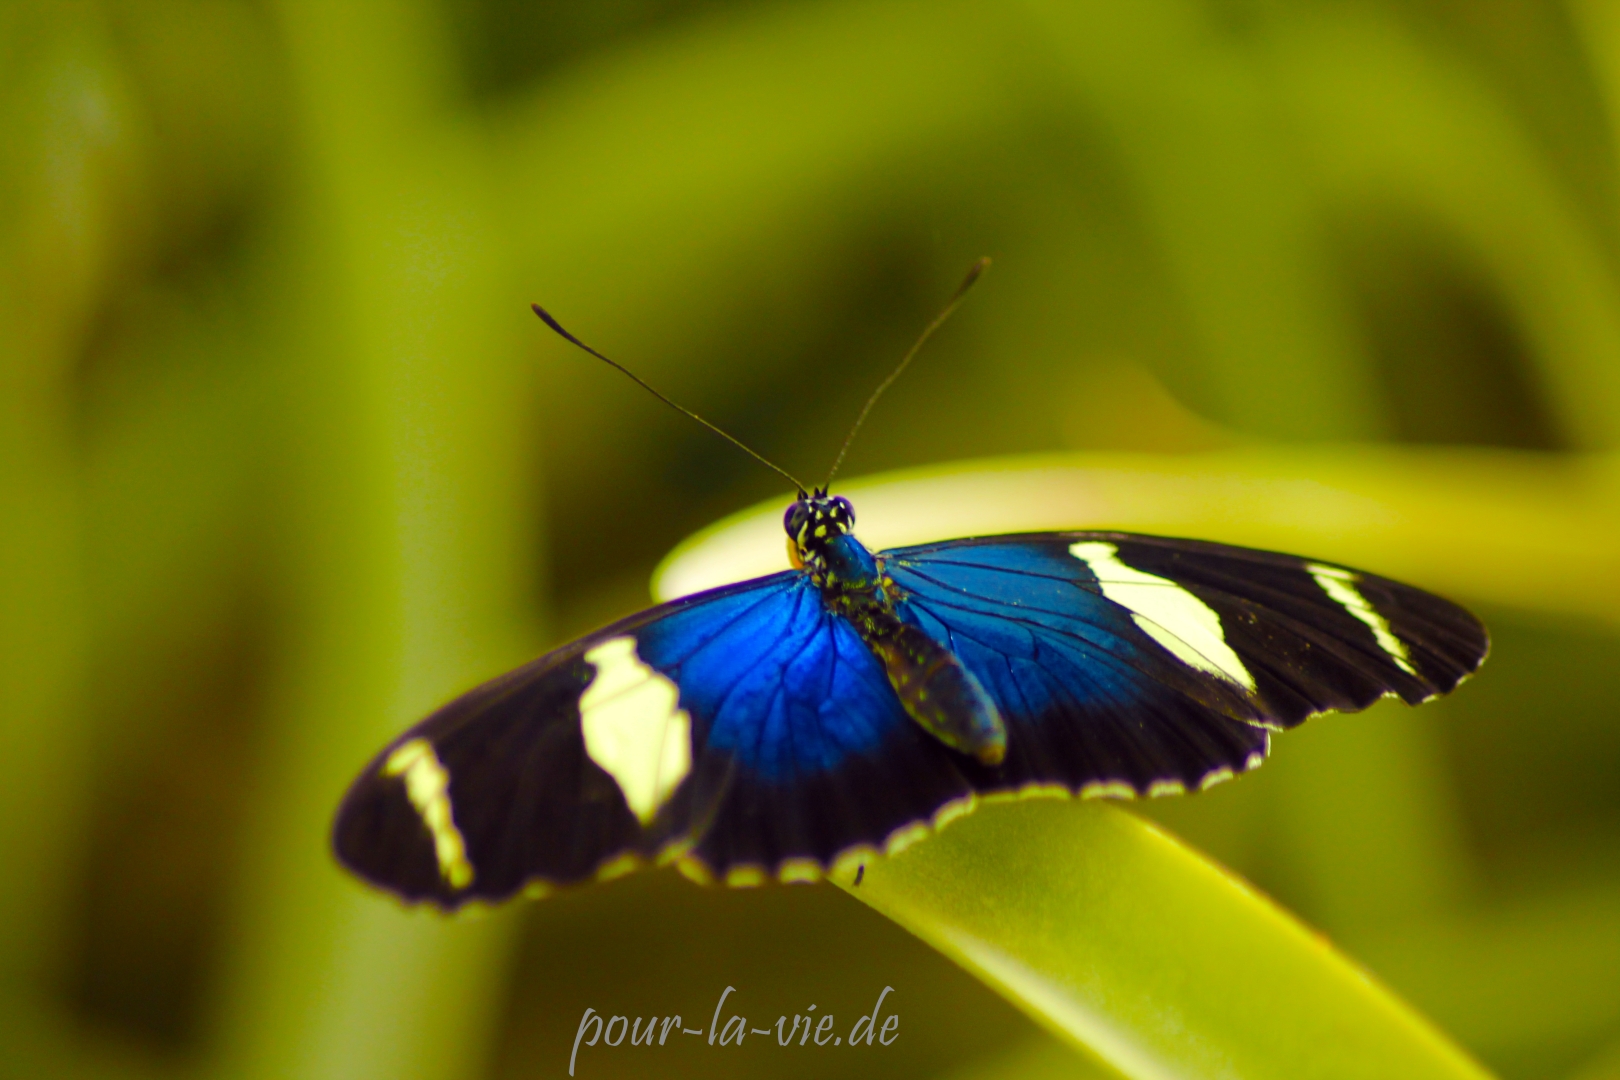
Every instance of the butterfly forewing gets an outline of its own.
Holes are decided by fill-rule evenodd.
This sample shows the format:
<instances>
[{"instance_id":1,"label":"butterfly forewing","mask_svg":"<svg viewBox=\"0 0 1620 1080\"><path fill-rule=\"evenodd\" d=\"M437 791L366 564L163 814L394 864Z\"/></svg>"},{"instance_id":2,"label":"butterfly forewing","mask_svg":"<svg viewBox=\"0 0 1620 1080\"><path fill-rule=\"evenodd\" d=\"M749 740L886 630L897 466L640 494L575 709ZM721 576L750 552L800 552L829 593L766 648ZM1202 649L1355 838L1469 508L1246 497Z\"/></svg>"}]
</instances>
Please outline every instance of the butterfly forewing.
<instances>
[{"instance_id":1,"label":"butterfly forewing","mask_svg":"<svg viewBox=\"0 0 1620 1080\"><path fill-rule=\"evenodd\" d=\"M1118 545L1122 560L1167 579L1199 598L1218 613L1234 648L1254 670L1271 675L1259 677L1270 723L1287 727L1326 709L1352 711L1393 693L1412 705L1450 691L1484 661L1489 640L1482 624L1466 610L1433 594L1364 572L1320 561L1208 542L1101 533Z\"/></svg>"},{"instance_id":2,"label":"butterfly forewing","mask_svg":"<svg viewBox=\"0 0 1620 1080\"><path fill-rule=\"evenodd\" d=\"M884 565L906 597L903 608L933 633L946 634L1013 721L1012 742L1032 764L1003 778L1006 783L1041 782L1042 763L1076 757L1074 743L1085 744L1107 731L1130 749L1115 753L1116 780L1142 792L1163 781L1186 785L1195 774L1243 767L1244 732L1228 734L1217 717L1272 728L1288 727L1325 710L1358 710L1389 693L1414 703L1450 690L1483 661L1489 642L1479 621L1457 605L1409 586L1320 561L1205 542L1097 531L951 541L884 553ZM1071 760L1057 783L1087 782Z\"/></svg>"},{"instance_id":3,"label":"butterfly forewing","mask_svg":"<svg viewBox=\"0 0 1620 1080\"><path fill-rule=\"evenodd\" d=\"M339 811L333 842L340 859L363 877L406 898L452 908L471 900L497 901L528 887L575 883L634 861L678 856L694 875L739 883L794 873L811 877L843 852L874 845L972 791L951 754L910 721L890 690L881 666L848 623L828 611L807 576L788 573L673 602L599 632L460 697L396 740L355 782Z\"/></svg>"},{"instance_id":4,"label":"butterfly forewing","mask_svg":"<svg viewBox=\"0 0 1620 1080\"><path fill-rule=\"evenodd\" d=\"M617 782L587 751L579 703L598 673L584 655L602 641L633 634L635 627L620 625L547 655L454 700L405 733L372 762L350 788L337 815L333 840L338 859L362 877L411 901L427 900L448 908L475 899L497 902L535 881L562 883L588 879L619 855L646 853L644 833Z\"/></svg>"}]
</instances>

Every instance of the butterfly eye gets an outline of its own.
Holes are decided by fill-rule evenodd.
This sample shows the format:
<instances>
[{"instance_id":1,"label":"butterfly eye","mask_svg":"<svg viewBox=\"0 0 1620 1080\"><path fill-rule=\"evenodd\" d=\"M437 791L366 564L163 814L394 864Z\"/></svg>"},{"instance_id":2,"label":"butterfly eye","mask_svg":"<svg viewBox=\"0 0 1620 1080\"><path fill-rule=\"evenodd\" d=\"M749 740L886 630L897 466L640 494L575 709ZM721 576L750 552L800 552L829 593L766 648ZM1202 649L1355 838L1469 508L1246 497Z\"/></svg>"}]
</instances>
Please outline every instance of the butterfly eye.
<instances>
[{"instance_id":1,"label":"butterfly eye","mask_svg":"<svg viewBox=\"0 0 1620 1080\"><path fill-rule=\"evenodd\" d=\"M840 496L834 499L835 507L839 510L847 525L852 527L855 522L855 516L852 505L846 498Z\"/></svg>"},{"instance_id":2,"label":"butterfly eye","mask_svg":"<svg viewBox=\"0 0 1620 1080\"><path fill-rule=\"evenodd\" d=\"M809 515L809 510L803 502L796 502L789 507L784 517L784 529L789 537L796 540Z\"/></svg>"}]
</instances>

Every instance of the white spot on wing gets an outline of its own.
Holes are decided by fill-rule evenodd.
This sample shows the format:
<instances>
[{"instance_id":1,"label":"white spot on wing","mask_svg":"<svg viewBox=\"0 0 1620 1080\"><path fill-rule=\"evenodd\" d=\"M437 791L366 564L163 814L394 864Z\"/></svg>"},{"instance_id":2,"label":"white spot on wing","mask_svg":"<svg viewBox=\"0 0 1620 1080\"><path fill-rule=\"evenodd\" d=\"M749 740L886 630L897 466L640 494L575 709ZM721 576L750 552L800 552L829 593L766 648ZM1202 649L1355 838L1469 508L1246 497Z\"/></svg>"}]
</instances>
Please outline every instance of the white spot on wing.
<instances>
[{"instance_id":1,"label":"white spot on wing","mask_svg":"<svg viewBox=\"0 0 1620 1080\"><path fill-rule=\"evenodd\" d=\"M464 840L454 823L448 791L449 777L430 742L423 738L414 738L402 744L389 755L382 768L385 775L403 777L408 799L421 817L432 838L441 875L452 888L461 889L472 883L474 870L466 857Z\"/></svg>"},{"instance_id":2,"label":"white spot on wing","mask_svg":"<svg viewBox=\"0 0 1620 1080\"><path fill-rule=\"evenodd\" d=\"M634 638L624 635L604 642L585 652L584 659L596 668L595 676L579 700L582 733L588 756L617 782L628 806L645 826L691 770L690 716L678 707L678 690L673 682L642 662L636 654Z\"/></svg>"},{"instance_id":3,"label":"white spot on wing","mask_svg":"<svg viewBox=\"0 0 1620 1080\"><path fill-rule=\"evenodd\" d=\"M1330 598L1341 605L1348 613L1368 626L1373 632L1378 646L1390 656L1401 669L1409 674L1416 675L1406 645L1393 632L1388 622L1366 599L1356 587L1356 574L1344 569L1320 564L1307 564L1307 570Z\"/></svg>"},{"instance_id":4,"label":"white spot on wing","mask_svg":"<svg viewBox=\"0 0 1620 1080\"><path fill-rule=\"evenodd\" d=\"M1255 679L1226 642L1219 615L1194 594L1170 580L1132 568L1119 560L1117 547L1111 543L1092 541L1071 544L1070 553L1091 567L1106 598L1126 608L1140 628L1184 663L1225 679L1253 692Z\"/></svg>"}]
</instances>

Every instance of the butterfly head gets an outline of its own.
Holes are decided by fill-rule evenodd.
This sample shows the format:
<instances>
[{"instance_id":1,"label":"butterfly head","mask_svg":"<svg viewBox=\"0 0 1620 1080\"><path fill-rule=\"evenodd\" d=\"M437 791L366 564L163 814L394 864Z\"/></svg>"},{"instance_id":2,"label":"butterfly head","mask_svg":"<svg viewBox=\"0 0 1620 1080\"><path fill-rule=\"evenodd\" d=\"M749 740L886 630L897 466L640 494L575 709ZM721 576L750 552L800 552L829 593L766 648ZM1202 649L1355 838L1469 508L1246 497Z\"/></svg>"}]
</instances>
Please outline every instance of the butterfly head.
<instances>
[{"instance_id":1,"label":"butterfly head","mask_svg":"<svg viewBox=\"0 0 1620 1080\"><path fill-rule=\"evenodd\" d=\"M828 547L851 532L856 518L850 501L841 496L829 496L823 488L811 494L803 495L789 507L784 516L784 527L787 534L789 559L795 568L817 570L824 564Z\"/></svg>"}]
</instances>

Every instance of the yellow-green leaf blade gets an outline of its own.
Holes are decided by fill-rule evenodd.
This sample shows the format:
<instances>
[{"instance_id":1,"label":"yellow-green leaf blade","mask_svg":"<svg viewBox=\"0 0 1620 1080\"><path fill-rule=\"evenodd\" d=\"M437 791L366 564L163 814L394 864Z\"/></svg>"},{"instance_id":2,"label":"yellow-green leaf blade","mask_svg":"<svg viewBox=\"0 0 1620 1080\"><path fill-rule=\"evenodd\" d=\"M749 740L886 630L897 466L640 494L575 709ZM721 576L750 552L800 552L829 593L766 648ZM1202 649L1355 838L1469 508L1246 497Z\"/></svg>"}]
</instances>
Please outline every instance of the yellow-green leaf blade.
<instances>
[{"instance_id":1,"label":"yellow-green leaf blade","mask_svg":"<svg viewBox=\"0 0 1620 1080\"><path fill-rule=\"evenodd\" d=\"M1479 1078L1488 1075L1453 1044L1329 944L1250 888L1153 826L1108 804L1038 801L987 807L928 841L867 866L862 883L850 891L974 972L1049 1028L1130 1077L1411 1077Z\"/></svg>"}]
</instances>

